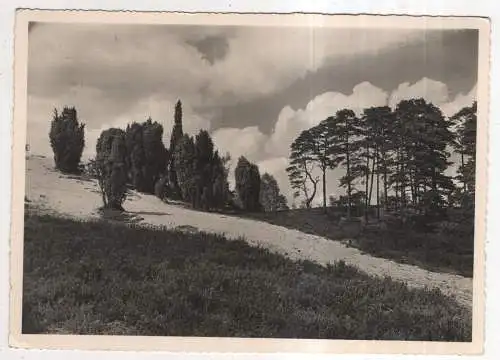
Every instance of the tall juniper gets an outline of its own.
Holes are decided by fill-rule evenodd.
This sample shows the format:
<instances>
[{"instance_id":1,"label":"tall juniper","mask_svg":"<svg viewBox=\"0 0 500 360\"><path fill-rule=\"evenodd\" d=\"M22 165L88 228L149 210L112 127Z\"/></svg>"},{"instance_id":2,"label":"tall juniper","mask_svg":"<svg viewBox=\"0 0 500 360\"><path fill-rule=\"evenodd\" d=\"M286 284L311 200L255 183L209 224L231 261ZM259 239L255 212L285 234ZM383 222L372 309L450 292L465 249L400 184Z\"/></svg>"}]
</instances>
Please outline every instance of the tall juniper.
<instances>
[{"instance_id":1,"label":"tall juniper","mask_svg":"<svg viewBox=\"0 0 500 360\"><path fill-rule=\"evenodd\" d=\"M84 124L79 123L77 116L77 110L73 107L64 107L63 111L59 114L55 108L49 134L50 142L54 155L54 159L56 168L61 171L70 173L74 173L78 171L81 158L85 144L84 133Z\"/></svg>"}]
</instances>

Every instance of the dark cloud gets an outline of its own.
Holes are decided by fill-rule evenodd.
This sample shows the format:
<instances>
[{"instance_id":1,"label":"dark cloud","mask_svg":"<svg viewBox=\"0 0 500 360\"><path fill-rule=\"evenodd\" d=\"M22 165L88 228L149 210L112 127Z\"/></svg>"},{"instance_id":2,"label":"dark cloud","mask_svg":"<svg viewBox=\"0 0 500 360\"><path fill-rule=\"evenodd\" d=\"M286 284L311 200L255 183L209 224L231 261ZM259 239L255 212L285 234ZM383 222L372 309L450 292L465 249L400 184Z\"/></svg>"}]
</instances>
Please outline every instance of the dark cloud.
<instances>
[{"instance_id":1,"label":"dark cloud","mask_svg":"<svg viewBox=\"0 0 500 360\"><path fill-rule=\"evenodd\" d=\"M208 36L200 40L192 41L187 41L188 44L196 48L202 55L202 57L212 65L217 61L223 60L227 53L229 49L227 38L223 36Z\"/></svg>"},{"instance_id":2,"label":"dark cloud","mask_svg":"<svg viewBox=\"0 0 500 360\"><path fill-rule=\"evenodd\" d=\"M460 93L468 93L477 81L478 53L478 30L466 30L454 31L443 31L423 32L419 41L407 44L371 55L345 60L339 59L296 81L290 86L279 93L252 101L219 109L214 127L242 127L250 125L258 125L263 132L269 132L273 127L280 110L288 104L293 108L302 108L317 95L330 91L341 92L348 95L356 84L367 81L384 90L390 92L403 82L413 83L425 77L430 78L447 84L451 98Z\"/></svg>"}]
</instances>

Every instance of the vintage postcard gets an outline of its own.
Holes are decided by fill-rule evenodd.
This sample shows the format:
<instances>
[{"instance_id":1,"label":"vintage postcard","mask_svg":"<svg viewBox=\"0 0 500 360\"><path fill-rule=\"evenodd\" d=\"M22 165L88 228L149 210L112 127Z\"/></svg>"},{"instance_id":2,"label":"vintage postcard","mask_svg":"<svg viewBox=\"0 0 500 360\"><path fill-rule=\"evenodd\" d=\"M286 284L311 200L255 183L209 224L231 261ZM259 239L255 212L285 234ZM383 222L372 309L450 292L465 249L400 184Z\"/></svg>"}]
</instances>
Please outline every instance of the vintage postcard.
<instances>
[{"instance_id":1,"label":"vintage postcard","mask_svg":"<svg viewBox=\"0 0 500 360\"><path fill-rule=\"evenodd\" d=\"M485 229L489 67L489 21L485 18L298 14L166 13L18 10L15 31L15 70L10 345L23 348L157 350L201 352L246 352L477 354L483 351Z\"/></svg>"}]
</instances>

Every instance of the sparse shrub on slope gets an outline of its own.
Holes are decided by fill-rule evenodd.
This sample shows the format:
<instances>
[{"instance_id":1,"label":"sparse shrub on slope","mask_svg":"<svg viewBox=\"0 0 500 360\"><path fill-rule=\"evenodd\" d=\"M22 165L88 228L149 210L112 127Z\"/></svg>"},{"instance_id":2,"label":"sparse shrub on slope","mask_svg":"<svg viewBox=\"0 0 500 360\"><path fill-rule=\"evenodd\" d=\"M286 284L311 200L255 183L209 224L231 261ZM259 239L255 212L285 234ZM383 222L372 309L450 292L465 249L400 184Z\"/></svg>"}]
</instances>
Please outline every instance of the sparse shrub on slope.
<instances>
[{"instance_id":1,"label":"sparse shrub on slope","mask_svg":"<svg viewBox=\"0 0 500 360\"><path fill-rule=\"evenodd\" d=\"M243 210L250 211L260 211L260 206L259 200L260 198L260 175L258 166L249 162L244 156L239 158L235 171L236 189Z\"/></svg>"},{"instance_id":2,"label":"sparse shrub on slope","mask_svg":"<svg viewBox=\"0 0 500 360\"><path fill-rule=\"evenodd\" d=\"M54 155L55 166L58 170L69 173L77 173L79 170L79 164L85 144L84 135L84 124L79 123L77 117L77 112L75 108L64 107L62 113L58 114L57 110L54 110L54 114L49 134L50 142Z\"/></svg>"}]
</instances>

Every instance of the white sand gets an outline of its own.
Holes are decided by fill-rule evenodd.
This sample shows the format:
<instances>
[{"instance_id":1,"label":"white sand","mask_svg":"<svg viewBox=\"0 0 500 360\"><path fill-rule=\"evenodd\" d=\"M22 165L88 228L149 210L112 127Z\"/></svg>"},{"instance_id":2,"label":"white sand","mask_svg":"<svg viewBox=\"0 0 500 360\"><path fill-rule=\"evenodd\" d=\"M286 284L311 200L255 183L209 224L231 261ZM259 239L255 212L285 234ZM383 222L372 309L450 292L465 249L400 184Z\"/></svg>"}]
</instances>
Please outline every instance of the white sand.
<instances>
[{"instance_id":1,"label":"white sand","mask_svg":"<svg viewBox=\"0 0 500 360\"><path fill-rule=\"evenodd\" d=\"M154 196L133 193L135 194L123 204L128 212L138 212L144 223L169 227L186 226L194 227L201 231L223 233L229 238L244 237L248 243L265 247L294 259L307 259L326 264L341 259L372 275L383 276L389 275L394 279L406 282L410 287L437 287L445 294L456 298L459 302L471 308L473 283L471 278L450 274L431 272L412 265L400 264L392 261L363 254L357 249L349 248L339 242L258 221L216 214L199 212L164 203ZM34 203L42 206L48 210L83 219L97 217L96 209L102 204L96 183L67 178L53 170L52 159L32 157L27 162L26 197Z\"/></svg>"}]
</instances>

